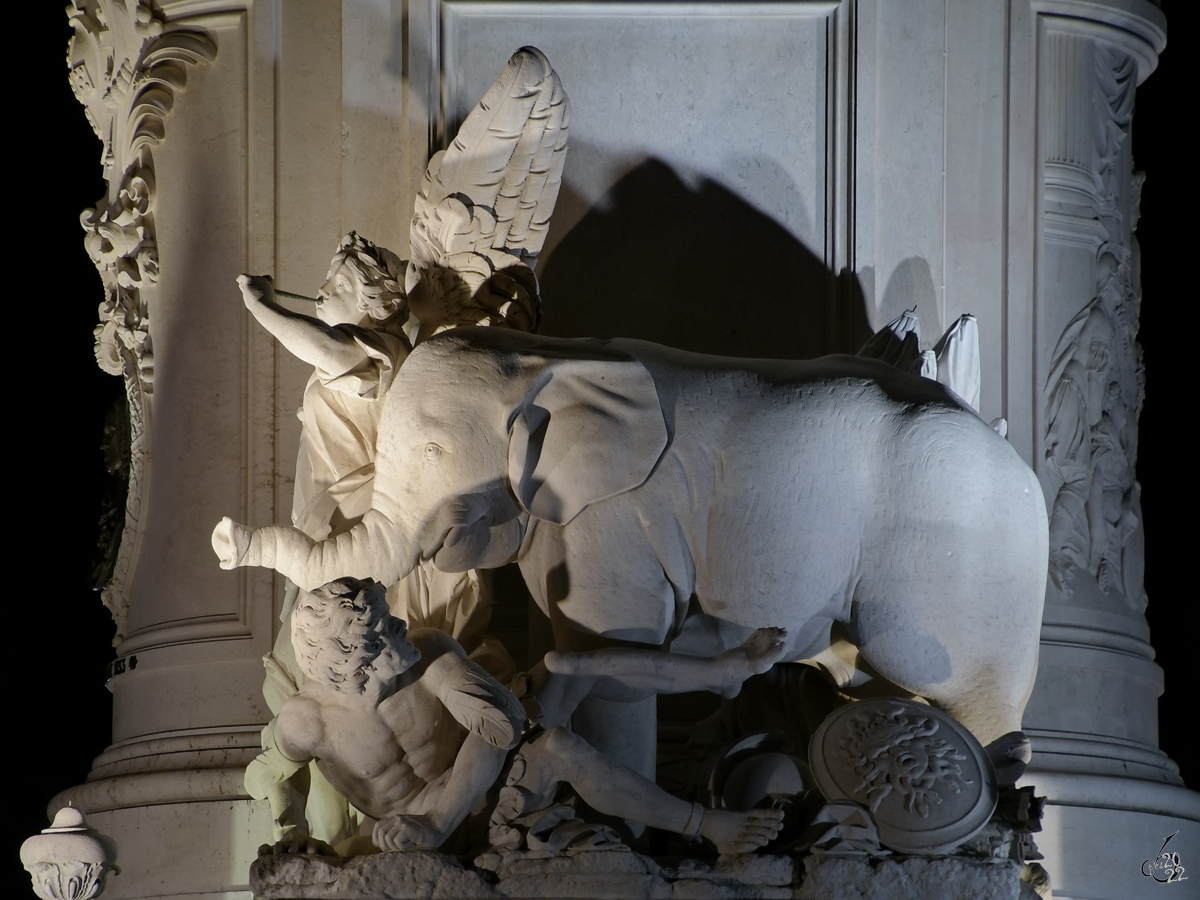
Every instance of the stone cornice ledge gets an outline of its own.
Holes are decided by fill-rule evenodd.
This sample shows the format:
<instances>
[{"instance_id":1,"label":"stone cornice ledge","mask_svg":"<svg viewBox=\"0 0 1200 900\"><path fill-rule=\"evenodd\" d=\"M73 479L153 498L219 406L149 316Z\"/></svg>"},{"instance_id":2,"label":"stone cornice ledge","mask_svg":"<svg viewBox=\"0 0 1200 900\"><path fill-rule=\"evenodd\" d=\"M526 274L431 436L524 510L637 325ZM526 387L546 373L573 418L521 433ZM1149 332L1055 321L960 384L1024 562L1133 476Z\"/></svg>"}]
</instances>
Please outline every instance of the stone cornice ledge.
<instances>
[{"instance_id":1,"label":"stone cornice ledge","mask_svg":"<svg viewBox=\"0 0 1200 900\"><path fill-rule=\"evenodd\" d=\"M100 779L70 788L52 798L47 807L51 817L63 806L71 805L88 814L120 809L168 804L251 799L244 786L245 765L237 765L200 769L151 772Z\"/></svg>"},{"instance_id":2,"label":"stone cornice ledge","mask_svg":"<svg viewBox=\"0 0 1200 900\"><path fill-rule=\"evenodd\" d=\"M1031 765L1020 784L1032 785L1038 795L1046 796L1049 804L1057 806L1074 806L1132 811L1169 816L1200 822L1200 794L1181 787L1139 779L1043 770Z\"/></svg>"},{"instance_id":3,"label":"stone cornice ledge","mask_svg":"<svg viewBox=\"0 0 1200 900\"><path fill-rule=\"evenodd\" d=\"M1032 7L1038 14L1077 20L1104 25L1121 32L1134 40L1126 40L1127 49L1139 59L1138 84L1146 79L1157 65L1158 55L1165 48L1167 39L1167 19L1159 7L1147 0L1033 0ZM1127 45L1136 43L1143 45L1139 48Z\"/></svg>"}]
</instances>

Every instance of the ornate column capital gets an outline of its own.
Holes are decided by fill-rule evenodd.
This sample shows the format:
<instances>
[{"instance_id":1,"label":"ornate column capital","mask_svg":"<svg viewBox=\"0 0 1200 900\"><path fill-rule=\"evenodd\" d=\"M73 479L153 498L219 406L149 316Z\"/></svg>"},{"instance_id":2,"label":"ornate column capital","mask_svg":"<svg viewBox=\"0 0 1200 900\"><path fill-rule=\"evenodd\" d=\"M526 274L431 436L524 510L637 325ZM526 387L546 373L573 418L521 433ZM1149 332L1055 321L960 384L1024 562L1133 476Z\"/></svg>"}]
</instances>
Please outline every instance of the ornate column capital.
<instances>
[{"instance_id":1,"label":"ornate column capital","mask_svg":"<svg viewBox=\"0 0 1200 900\"><path fill-rule=\"evenodd\" d=\"M1110 44L1134 58L1137 65L1137 84L1142 83L1157 67L1159 53L1165 48L1167 36L1167 20L1158 5L1147 0L1034 0L1033 7L1038 16L1056 17L1055 30L1075 33Z\"/></svg>"}]
</instances>

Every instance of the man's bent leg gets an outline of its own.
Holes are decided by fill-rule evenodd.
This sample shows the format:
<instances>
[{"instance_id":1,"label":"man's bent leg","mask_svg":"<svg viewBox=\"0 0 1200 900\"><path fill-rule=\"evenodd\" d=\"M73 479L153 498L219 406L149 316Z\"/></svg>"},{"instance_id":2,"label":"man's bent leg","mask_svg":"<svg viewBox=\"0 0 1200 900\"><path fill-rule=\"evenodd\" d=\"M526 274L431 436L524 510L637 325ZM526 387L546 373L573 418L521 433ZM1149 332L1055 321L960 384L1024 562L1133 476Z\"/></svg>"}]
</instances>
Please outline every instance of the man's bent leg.
<instances>
[{"instance_id":1,"label":"man's bent leg","mask_svg":"<svg viewBox=\"0 0 1200 900\"><path fill-rule=\"evenodd\" d=\"M782 824L783 810L764 810L738 811L705 809L670 795L641 775L606 758L579 737L561 728L551 728L525 745L521 752L528 767L517 785L535 793L543 793L557 782L568 782L584 801L601 813L640 822L660 829L691 836L698 833L710 839L721 853L746 853L764 846L777 835Z\"/></svg>"}]
</instances>

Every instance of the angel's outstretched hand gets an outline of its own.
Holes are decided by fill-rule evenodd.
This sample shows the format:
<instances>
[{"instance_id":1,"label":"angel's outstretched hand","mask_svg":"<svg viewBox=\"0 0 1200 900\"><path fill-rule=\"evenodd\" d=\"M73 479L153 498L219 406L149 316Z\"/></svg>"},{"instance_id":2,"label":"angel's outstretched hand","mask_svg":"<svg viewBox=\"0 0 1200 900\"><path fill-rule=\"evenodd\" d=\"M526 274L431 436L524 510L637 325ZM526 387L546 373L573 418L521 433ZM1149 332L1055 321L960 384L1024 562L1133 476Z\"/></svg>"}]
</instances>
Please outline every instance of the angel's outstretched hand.
<instances>
[{"instance_id":1,"label":"angel's outstretched hand","mask_svg":"<svg viewBox=\"0 0 1200 900\"><path fill-rule=\"evenodd\" d=\"M233 521L230 517L225 516L214 529L211 540L213 548L222 569L232 569L238 566L249 548L253 530Z\"/></svg>"},{"instance_id":2,"label":"angel's outstretched hand","mask_svg":"<svg viewBox=\"0 0 1200 900\"><path fill-rule=\"evenodd\" d=\"M273 302L275 292L273 278L269 275L258 275L240 274L236 280L243 297L243 301L247 308L252 308L255 304L264 300Z\"/></svg>"}]
</instances>

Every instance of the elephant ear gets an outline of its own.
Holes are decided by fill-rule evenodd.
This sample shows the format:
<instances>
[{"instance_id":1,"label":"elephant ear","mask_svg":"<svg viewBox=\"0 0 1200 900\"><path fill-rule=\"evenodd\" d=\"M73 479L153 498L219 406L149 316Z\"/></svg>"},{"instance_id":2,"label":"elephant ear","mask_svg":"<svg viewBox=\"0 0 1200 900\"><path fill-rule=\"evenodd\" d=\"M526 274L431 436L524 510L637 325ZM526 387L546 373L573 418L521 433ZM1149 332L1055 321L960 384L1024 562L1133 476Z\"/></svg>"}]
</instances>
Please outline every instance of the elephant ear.
<instances>
[{"instance_id":1,"label":"elephant ear","mask_svg":"<svg viewBox=\"0 0 1200 900\"><path fill-rule=\"evenodd\" d=\"M641 363L629 358L622 360L561 359L548 362L515 412L510 424L509 477L516 499L531 516L564 525L589 505L639 486L649 477L667 445L667 431L653 379Z\"/></svg>"}]
</instances>

